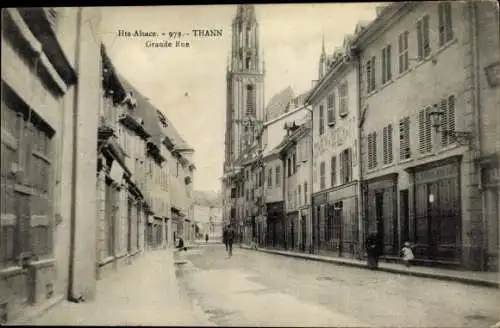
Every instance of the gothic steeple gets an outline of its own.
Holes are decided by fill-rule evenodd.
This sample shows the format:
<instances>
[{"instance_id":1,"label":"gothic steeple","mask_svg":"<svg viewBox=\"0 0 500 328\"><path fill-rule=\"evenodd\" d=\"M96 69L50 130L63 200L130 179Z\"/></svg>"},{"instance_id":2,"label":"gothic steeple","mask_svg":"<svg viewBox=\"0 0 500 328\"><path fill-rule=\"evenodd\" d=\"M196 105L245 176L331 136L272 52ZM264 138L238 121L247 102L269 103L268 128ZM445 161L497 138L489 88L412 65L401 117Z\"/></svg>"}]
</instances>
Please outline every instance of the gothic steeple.
<instances>
[{"instance_id":1,"label":"gothic steeple","mask_svg":"<svg viewBox=\"0 0 500 328\"><path fill-rule=\"evenodd\" d=\"M236 16L233 20L232 29L233 34L232 41L232 62L231 67L233 72L237 71L244 72L260 72L259 45L258 24L256 19L255 10L253 5L238 5Z\"/></svg>"},{"instance_id":2,"label":"gothic steeple","mask_svg":"<svg viewBox=\"0 0 500 328\"><path fill-rule=\"evenodd\" d=\"M326 60L325 43L324 33L323 32L322 39L322 50L319 61L319 65L318 78L321 79L325 73L326 64Z\"/></svg>"}]
</instances>

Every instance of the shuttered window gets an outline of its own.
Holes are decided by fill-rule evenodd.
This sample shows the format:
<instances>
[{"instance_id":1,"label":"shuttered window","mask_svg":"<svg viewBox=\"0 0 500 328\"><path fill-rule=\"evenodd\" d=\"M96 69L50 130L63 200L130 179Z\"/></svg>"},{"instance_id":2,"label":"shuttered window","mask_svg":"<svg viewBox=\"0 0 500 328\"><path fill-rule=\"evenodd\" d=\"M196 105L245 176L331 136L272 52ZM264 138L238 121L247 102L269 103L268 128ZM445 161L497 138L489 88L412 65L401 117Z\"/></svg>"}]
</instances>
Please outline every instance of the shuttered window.
<instances>
[{"instance_id":1,"label":"shuttered window","mask_svg":"<svg viewBox=\"0 0 500 328\"><path fill-rule=\"evenodd\" d=\"M431 50L429 38L429 15L425 15L423 18L418 21L416 25L417 35L417 40L418 58L421 59L425 58L430 55Z\"/></svg>"},{"instance_id":2,"label":"shuttered window","mask_svg":"<svg viewBox=\"0 0 500 328\"><path fill-rule=\"evenodd\" d=\"M383 162L384 164L388 164L392 163L393 159L393 146L392 139L393 131L392 124L390 124L383 128Z\"/></svg>"},{"instance_id":3,"label":"shuttered window","mask_svg":"<svg viewBox=\"0 0 500 328\"><path fill-rule=\"evenodd\" d=\"M399 72L400 74L408 70L409 66L408 47L408 35L409 35L408 31L404 31L399 35L398 40L399 65Z\"/></svg>"},{"instance_id":4,"label":"shuttered window","mask_svg":"<svg viewBox=\"0 0 500 328\"><path fill-rule=\"evenodd\" d=\"M445 44L453 39L452 15L451 2L442 2L438 4L439 33L439 45L441 46Z\"/></svg>"},{"instance_id":5,"label":"shuttered window","mask_svg":"<svg viewBox=\"0 0 500 328\"><path fill-rule=\"evenodd\" d=\"M335 124L336 120L335 101L335 94L333 93L327 96L327 103L328 121L328 125L332 126L333 125Z\"/></svg>"},{"instance_id":6,"label":"shuttered window","mask_svg":"<svg viewBox=\"0 0 500 328\"><path fill-rule=\"evenodd\" d=\"M369 93L375 90L376 86L375 73L376 75L376 68L375 63L376 59L373 55L369 61L367 61L366 68L367 77L366 75L367 87L367 93Z\"/></svg>"},{"instance_id":7,"label":"shuttered window","mask_svg":"<svg viewBox=\"0 0 500 328\"><path fill-rule=\"evenodd\" d=\"M339 91L340 95L339 100L340 105L339 114L343 117L347 115L349 110L348 107L348 84L349 83L345 82L340 86Z\"/></svg>"},{"instance_id":8,"label":"shuttered window","mask_svg":"<svg viewBox=\"0 0 500 328\"><path fill-rule=\"evenodd\" d=\"M301 204L301 199L302 201L301 194L301 185L298 185L298 191L297 202L297 206L300 206Z\"/></svg>"},{"instance_id":9,"label":"shuttered window","mask_svg":"<svg viewBox=\"0 0 500 328\"><path fill-rule=\"evenodd\" d=\"M307 204L308 202L308 186L307 182L304 182L304 188L303 186L304 192L304 204Z\"/></svg>"},{"instance_id":10,"label":"shuttered window","mask_svg":"<svg viewBox=\"0 0 500 328\"><path fill-rule=\"evenodd\" d=\"M279 165L277 165L275 169L275 178L276 186L279 187L281 183L281 172L280 172L281 170Z\"/></svg>"},{"instance_id":11,"label":"shuttered window","mask_svg":"<svg viewBox=\"0 0 500 328\"><path fill-rule=\"evenodd\" d=\"M332 156L331 161L331 187L334 187L336 184L336 180L337 180L336 176L336 172L337 168L336 167L336 157L334 156Z\"/></svg>"},{"instance_id":12,"label":"shuttered window","mask_svg":"<svg viewBox=\"0 0 500 328\"><path fill-rule=\"evenodd\" d=\"M320 165L320 188L321 190L325 189L325 162L321 162Z\"/></svg>"},{"instance_id":13,"label":"shuttered window","mask_svg":"<svg viewBox=\"0 0 500 328\"><path fill-rule=\"evenodd\" d=\"M419 112L419 149L420 153L429 153L432 149L432 129L431 122L429 118L429 114L431 110L431 107L427 107Z\"/></svg>"},{"instance_id":14,"label":"shuttered window","mask_svg":"<svg viewBox=\"0 0 500 328\"><path fill-rule=\"evenodd\" d=\"M400 159L403 160L410 158L411 155L410 150L410 121L409 117L403 117L399 122L399 126L400 148Z\"/></svg>"},{"instance_id":15,"label":"shuttered window","mask_svg":"<svg viewBox=\"0 0 500 328\"><path fill-rule=\"evenodd\" d=\"M382 63L382 84L384 84L388 82L392 78L391 59L391 45L389 44L383 49L382 50L382 59L381 57Z\"/></svg>"},{"instance_id":16,"label":"shuttered window","mask_svg":"<svg viewBox=\"0 0 500 328\"><path fill-rule=\"evenodd\" d=\"M268 188L272 188L272 179L273 175L272 168L269 168L268 173L267 180L268 184Z\"/></svg>"},{"instance_id":17,"label":"shuttered window","mask_svg":"<svg viewBox=\"0 0 500 328\"><path fill-rule=\"evenodd\" d=\"M441 119L441 128L445 131L450 132L455 131L455 97L452 95L447 98L441 100L440 105L440 111L443 113ZM456 141L454 137L451 133L441 133L441 146L445 147L452 144Z\"/></svg>"},{"instance_id":18,"label":"shuttered window","mask_svg":"<svg viewBox=\"0 0 500 328\"><path fill-rule=\"evenodd\" d=\"M324 132L324 107L325 106L321 105L319 107L319 135L322 135Z\"/></svg>"},{"instance_id":19,"label":"shuttered window","mask_svg":"<svg viewBox=\"0 0 500 328\"><path fill-rule=\"evenodd\" d=\"M2 85L1 116L1 151L0 202L1 206L0 229L2 243L0 249L0 266L15 264L20 254L25 252L34 254L38 256L50 255L53 249L52 208L53 199L52 192L53 171L52 156L52 142L53 130L34 112L28 112L28 108L24 104L6 85ZM16 188L23 188L23 193L15 192Z\"/></svg>"},{"instance_id":20,"label":"shuttered window","mask_svg":"<svg viewBox=\"0 0 500 328\"><path fill-rule=\"evenodd\" d=\"M375 168L377 165L377 134L375 131L369 134L368 135L368 168L371 169Z\"/></svg>"},{"instance_id":21,"label":"shuttered window","mask_svg":"<svg viewBox=\"0 0 500 328\"><path fill-rule=\"evenodd\" d=\"M339 156L340 164L340 176L341 184L349 183L352 179L352 153L350 148L348 148L341 152Z\"/></svg>"}]
</instances>

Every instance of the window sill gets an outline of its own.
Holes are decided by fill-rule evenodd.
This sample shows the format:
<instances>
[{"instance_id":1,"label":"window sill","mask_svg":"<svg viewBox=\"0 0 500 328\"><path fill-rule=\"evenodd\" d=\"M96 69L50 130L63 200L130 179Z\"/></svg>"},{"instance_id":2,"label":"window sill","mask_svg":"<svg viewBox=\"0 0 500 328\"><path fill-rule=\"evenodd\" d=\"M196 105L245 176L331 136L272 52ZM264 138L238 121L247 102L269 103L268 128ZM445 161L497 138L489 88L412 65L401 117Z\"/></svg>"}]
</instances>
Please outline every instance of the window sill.
<instances>
[{"instance_id":1,"label":"window sill","mask_svg":"<svg viewBox=\"0 0 500 328\"><path fill-rule=\"evenodd\" d=\"M402 78L408 74L413 71L413 68L409 67L408 69L401 73L396 77L396 80L398 80Z\"/></svg>"},{"instance_id":2,"label":"window sill","mask_svg":"<svg viewBox=\"0 0 500 328\"><path fill-rule=\"evenodd\" d=\"M401 159L399 160L399 164L405 164L410 162L414 159L410 157L410 158Z\"/></svg>"},{"instance_id":3,"label":"window sill","mask_svg":"<svg viewBox=\"0 0 500 328\"><path fill-rule=\"evenodd\" d=\"M6 278L20 274L27 272L28 271L20 266L11 266L1 269L0 270L0 277L5 279Z\"/></svg>"}]
</instances>

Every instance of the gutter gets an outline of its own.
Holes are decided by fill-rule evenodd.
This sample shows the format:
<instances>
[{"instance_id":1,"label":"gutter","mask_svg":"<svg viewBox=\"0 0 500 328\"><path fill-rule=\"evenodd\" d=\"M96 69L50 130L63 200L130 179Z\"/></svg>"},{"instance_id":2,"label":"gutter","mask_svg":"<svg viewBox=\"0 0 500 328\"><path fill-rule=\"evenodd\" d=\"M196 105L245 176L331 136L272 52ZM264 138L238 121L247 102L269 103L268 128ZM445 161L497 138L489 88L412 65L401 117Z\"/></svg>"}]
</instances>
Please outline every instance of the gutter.
<instances>
[{"instance_id":1,"label":"gutter","mask_svg":"<svg viewBox=\"0 0 500 328\"><path fill-rule=\"evenodd\" d=\"M357 185L358 191L358 227L359 259L362 259L364 252L364 237L365 233L364 228L364 201L363 182L362 159L361 143L362 136L362 132L364 120L364 114L361 108L362 103L361 94L360 88L358 86L357 109L357 120L356 125L357 137L357 141L356 145L357 149L358 175L358 181ZM362 78L361 61L359 54L356 54L358 74L357 75L357 85L359 86Z\"/></svg>"}]
</instances>

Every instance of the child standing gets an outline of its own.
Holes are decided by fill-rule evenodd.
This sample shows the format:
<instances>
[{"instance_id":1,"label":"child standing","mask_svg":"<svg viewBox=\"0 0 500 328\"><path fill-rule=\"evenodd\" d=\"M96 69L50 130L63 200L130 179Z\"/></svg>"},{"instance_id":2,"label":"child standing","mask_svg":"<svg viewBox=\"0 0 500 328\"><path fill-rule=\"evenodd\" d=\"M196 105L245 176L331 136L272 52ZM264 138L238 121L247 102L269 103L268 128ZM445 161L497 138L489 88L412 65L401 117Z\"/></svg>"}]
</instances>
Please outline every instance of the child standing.
<instances>
[{"instance_id":1,"label":"child standing","mask_svg":"<svg viewBox=\"0 0 500 328\"><path fill-rule=\"evenodd\" d=\"M401 250L401 254L403 259L403 261L407 267L410 267L411 263L414 259L414 255L410 244L409 242L405 242Z\"/></svg>"}]
</instances>

